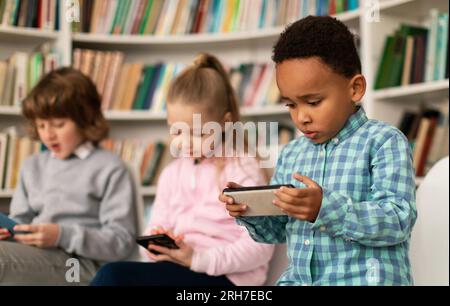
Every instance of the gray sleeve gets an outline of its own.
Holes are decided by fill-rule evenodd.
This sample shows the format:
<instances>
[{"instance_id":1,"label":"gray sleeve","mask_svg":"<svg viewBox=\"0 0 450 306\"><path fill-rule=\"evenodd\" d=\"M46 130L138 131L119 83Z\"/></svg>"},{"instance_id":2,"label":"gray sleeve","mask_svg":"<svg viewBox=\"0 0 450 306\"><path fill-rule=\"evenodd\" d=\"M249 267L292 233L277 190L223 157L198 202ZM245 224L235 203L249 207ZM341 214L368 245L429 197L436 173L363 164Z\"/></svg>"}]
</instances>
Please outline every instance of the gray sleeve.
<instances>
[{"instance_id":1,"label":"gray sleeve","mask_svg":"<svg viewBox=\"0 0 450 306\"><path fill-rule=\"evenodd\" d=\"M91 259L101 261L114 261L123 259L130 255L134 248L135 226L134 208L135 202L133 191L133 184L131 180L131 176L124 165L120 164L111 171L105 191L100 204L99 219L101 226L100 228L91 228L75 224L73 225L61 225L59 238L57 245L69 253L73 253Z\"/></svg>"},{"instance_id":2,"label":"gray sleeve","mask_svg":"<svg viewBox=\"0 0 450 306\"><path fill-rule=\"evenodd\" d=\"M31 208L29 204L27 188L25 183L25 179L24 175L26 171L26 164L25 164L21 171L19 181L14 193L12 200L10 204L10 216L8 216L21 224L31 224L33 219L35 216L35 212Z\"/></svg>"}]
</instances>

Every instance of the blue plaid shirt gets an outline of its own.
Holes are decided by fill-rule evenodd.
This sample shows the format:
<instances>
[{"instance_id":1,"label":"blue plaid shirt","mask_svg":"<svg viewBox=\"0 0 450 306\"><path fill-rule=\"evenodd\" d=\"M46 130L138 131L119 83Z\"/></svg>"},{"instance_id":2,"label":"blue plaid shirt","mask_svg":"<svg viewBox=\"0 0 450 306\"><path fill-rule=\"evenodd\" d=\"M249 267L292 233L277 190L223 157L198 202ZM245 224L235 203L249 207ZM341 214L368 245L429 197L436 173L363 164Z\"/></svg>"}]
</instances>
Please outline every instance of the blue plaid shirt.
<instances>
[{"instance_id":1,"label":"blue plaid shirt","mask_svg":"<svg viewBox=\"0 0 450 306\"><path fill-rule=\"evenodd\" d=\"M286 216L268 217L238 217L238 223L246 227L255 241L267 243L287 243L289 264L287 269L278 281L278 285L412 285L408 255L410 234L416 219L414 175L411 152L407 140L399 130L376 120L368 120L362 107L357 112L350 117L343 128L334 138L323 144L315 144L305 137L301 137L290 142L281 153L271 184L292 184L298 188L306 187L291 176L296 172L309 177L319 184L323 190L322 206L315 222L311 223Z\"/></svg>"}]
</instances>

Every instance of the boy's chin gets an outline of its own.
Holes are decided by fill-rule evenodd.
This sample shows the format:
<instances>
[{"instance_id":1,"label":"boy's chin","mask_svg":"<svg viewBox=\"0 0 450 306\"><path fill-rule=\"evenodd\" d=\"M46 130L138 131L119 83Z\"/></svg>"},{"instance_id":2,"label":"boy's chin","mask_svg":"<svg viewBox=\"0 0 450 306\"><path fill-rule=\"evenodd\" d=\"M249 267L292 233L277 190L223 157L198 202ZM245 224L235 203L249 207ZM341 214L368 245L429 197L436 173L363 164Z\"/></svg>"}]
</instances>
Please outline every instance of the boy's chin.
<instances>
[{"instance_id":1,"label":"boy's chin","mask_svg":"<svg viewBox=\"0 0 450 306\"><path fill-rule=\"evenodd\" d=\"M320 137L320 136L316 138L309 138L309 140L316 144L323 144L327 142L332 138L328 137Z\"/></svg>"}]
</instances>

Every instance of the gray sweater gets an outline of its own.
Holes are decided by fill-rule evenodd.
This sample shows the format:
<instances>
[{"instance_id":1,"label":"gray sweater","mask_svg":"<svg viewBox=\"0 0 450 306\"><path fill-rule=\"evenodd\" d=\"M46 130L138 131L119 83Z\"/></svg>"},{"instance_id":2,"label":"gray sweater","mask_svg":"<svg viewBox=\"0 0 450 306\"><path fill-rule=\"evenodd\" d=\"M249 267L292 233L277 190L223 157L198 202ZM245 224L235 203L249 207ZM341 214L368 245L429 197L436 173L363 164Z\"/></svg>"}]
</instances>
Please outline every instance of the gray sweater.
<instances>
[{"instance_id":1,"label":"gray sweater","mask_svg":"<svg viewBox=\"0 0 450 306\"><path fill-rule=\"evenodd\" d=\"M50 152L45 152L32 156L25 161L21 170L20 181L12 199L10 211L10 217L23 224L36 224L55 223L60 225L60 233L56 245L69 253L98 261L113 261L123 259L133 251L135 230L134 199L131 177L124 163L114 154L105 150L95 148L83 159L76 156L63 160L52 157Z\"/></svg>"}]
</instances>

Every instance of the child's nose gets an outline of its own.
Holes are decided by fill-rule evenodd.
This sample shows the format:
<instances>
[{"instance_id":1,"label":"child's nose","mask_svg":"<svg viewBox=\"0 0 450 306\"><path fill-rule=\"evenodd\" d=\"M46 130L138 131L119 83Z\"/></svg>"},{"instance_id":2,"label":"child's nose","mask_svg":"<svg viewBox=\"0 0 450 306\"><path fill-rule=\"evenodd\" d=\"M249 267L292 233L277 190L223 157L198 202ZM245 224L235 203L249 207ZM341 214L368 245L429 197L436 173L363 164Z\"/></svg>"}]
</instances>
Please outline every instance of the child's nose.
<instances>
[{"instance_id":1,"label":"child's nose","mask_svg":"<svg viewBox=\"0 0 450 306\"><path fill-rule=\"evenodd\" d=\"M298 114L297 119L300 123L304 124L312 122L311 121L311 117L305 112L303 112L299 111Z\"/></svg>"},{"instance_id":2,"label":"child's nose","mask_svg":"<svg viewBox=\"0 0 450 306\"><path fill-rule=\"evenodd\" d=\"M47 127L44 132L44 137L49 140L53 140L56 136L56 134L53 129L54 128L48 127Z\"/></svg>"}]
</instances>

